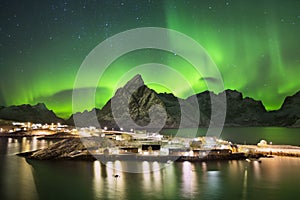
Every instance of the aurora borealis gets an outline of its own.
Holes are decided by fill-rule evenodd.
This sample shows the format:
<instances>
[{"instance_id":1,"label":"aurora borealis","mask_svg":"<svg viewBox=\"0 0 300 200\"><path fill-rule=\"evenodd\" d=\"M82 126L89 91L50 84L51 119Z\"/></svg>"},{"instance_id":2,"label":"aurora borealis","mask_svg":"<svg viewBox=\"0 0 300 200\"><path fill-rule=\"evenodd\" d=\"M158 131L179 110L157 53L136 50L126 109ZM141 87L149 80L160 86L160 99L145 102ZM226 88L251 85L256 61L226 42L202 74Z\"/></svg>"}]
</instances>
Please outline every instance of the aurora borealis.
<instances>
[{"instance_id":1,"label":"aurora borealis","mask_svg":"<svg viewBox=\"0 0 300 200\"><path fill-rule=\"evenodd\" d=\"M0 75L0 104L4 106L43 102L60 116L65 117L71 115L72 105L72 92L76 74L85 57L94 47L107 38L120 32L139 27L160 27L173 29L182 32L195 40L204 47L219 69L223 78L225 89L234 89L240 91L243 95L262 101L267 110L279 109L286 96L292 95L300 90L300 47L299 43L300 27L300 2L296 0L250 0L230 0L226 1L216 0L206 1L191 0L157 1L153 0L111 1L81 1L77 0L71 1L56 0L50 1L17 1L5 0L0 3L1 24L0 29ZM207 89L199 78L195 79L193 69L186 61L171 53L155 50L141 50L124 55L116 60L106 72L98 86L96 102L97 107L102 107L113 94L116 84L122 76L136 66L147 63L160 63L178 70L183 76L192 81L197 93ZM175 81L171 74L163 74L166 80L178 87L177 97L186 98L186 91L180 89L181 84ZM158 75L156 70L141 74L146 82L150 82L153 77ZM154 84L149 86L159 92L170 91ZM84 86L77 89L89 92L91 88ZM88 106L82 109L92 109Z\"/></svg>"}]
</instances>

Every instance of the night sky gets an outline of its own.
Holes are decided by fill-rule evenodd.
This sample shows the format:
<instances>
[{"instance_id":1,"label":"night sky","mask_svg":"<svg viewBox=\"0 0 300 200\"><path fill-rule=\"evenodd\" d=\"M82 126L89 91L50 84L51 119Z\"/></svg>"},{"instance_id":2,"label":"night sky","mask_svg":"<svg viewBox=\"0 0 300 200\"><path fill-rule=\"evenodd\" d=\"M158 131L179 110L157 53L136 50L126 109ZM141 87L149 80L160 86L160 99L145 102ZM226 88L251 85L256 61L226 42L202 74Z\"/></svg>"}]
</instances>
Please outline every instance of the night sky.
<instances>
[{"instance_id":1,"label":"night sky","mask_svg":"<svg viewBox=\"0 0 300 200\"><path fill-rule=\"evenodd\" d=\"M300 0L232 0L224 1L220 0L202 1L197 0L165 1L146 0L116 1L112 0L100 1L68 1L58 0L28 1L1 0L0 5L1 22L0 27L0 104L4 106L43 102L60 116L65 117L70 116L72 109L72 91L77 71L88 53L103 40L120 32L139 27L162 27L177 30L191 37L204 47L219 68L224 81L225 88L238 90L246 96L262 101L267 110L279 109L286 96L292 95L300 90ZM113 95L116 83L124 74L137 65L154 62L164 64L178 70L186 77L192 80L194 73L189 63L172 53L155 50L140 50L121 57L114 62L106 72L102 82L98 85L96 103L99 108ZM186 95L185 90L180 90L180 83L176 82L171 75L164 74L166 80L178 87L177 96L185 99ZM198 84L193 86L198 93L207 89L200 79ZM151 71L142 75L146 82L150 82L152 77L158 74ZM159 92L169 91L154 84L149 86ZM80 89L88 92L92 89L87 87ZM81 109L92 109L88 106Z\"/></svg>"}]
</instances>

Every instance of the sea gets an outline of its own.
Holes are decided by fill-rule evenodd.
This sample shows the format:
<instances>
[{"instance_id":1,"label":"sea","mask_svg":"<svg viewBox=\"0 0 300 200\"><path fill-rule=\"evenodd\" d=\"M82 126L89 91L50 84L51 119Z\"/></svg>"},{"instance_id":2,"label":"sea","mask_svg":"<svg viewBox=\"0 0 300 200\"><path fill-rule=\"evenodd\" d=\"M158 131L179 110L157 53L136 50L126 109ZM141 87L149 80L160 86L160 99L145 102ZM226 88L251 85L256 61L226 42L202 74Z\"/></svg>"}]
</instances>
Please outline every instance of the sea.
<instances>
[{"instance_id":1,"label":"sea","mask_svg":"<svg viewBox=\"0 0 300 200\"><path fill-rule=\"evenodd\" d=\"M90 199L129 199L205 199L209 200L226 199L241 200L262 199L266 200L299 199L300 163L300 158L286 157L263 158L261 162L231 161L187 162L172 162L168 163L148 162L118 161L102 163L101 161L33 161L14 155L17 153L46 147L53 142L34 138L14 138L0 137L0 199L23 200L39 199L43 200ZM250 128L225 128L219 137L236 143L256 144L262 139L275 144L288 144L300 146L300 129L296 128L258 127ZM175 136L177 130L163 130L164 134ZM205 129L198 129L198 135L205 135ZM185 129L187 133L193 130Z\"/></svg>"}]
</instances>

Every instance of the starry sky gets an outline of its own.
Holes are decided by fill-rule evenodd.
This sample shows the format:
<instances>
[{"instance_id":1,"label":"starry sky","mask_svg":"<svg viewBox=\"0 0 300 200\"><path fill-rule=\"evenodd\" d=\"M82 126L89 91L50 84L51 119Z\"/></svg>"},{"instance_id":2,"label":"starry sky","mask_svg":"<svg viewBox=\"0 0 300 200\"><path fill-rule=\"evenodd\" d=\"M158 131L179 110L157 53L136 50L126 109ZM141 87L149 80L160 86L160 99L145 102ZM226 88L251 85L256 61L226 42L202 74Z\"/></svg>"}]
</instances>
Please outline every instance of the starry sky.
<instances>
[{"instance_id":1,"label":"starry sky","mask_svg":"<svg viewBox=\"0 0 300 200\"><path fill-rule=\"evenodd\" d=\"M234 89L240 91L243 95L262 101L267 110L279 109L285 97L293 94L300 90L300 47L299 43L300 27L300 0L205 0L201 1L197 0L98 0L45 0L41 1L33 0L22 1L10 0L1 0L0 5L0 75L0 105L7 106L11 105L44 103L62 117L68 117L72 111L72 92L76 74L81 64L89 52L101 42L113 35L130 29L142 27L160 27L167 28L182 32L197 41L206 51L216 64L223 78L225 89ZM148 49L132 52L120 57L111 64L97 87L96 98L96 107L101 108L114 94L116 82L125 74L136 66L146 63L159 63L170 66L192 81L194 72L187 61L169 52ZM170 74L163 74L166 80L179 89L174 92L177 97L186 98L186 93ZM208 89L197 77L198 82L193 81L193 87L197 93ZM158 73L152 70L141 74L146 82L150 82ZM167 88L154 84L148 86L159 92L170 92ZM88 94L94 88L86 87L76 88ZM86 105L77 111L90 110L92 106Z\"/></svg>"}]
</instances>

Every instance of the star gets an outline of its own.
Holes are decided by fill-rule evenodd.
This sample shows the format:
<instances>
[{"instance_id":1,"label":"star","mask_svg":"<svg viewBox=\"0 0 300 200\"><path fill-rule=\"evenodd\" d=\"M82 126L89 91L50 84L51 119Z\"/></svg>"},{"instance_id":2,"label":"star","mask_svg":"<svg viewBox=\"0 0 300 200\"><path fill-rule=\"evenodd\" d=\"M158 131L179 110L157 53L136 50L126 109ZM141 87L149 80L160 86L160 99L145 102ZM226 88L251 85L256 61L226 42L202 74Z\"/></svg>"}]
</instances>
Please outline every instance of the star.
<instances>
[{"instance_id":1,"label":"star","mask_svg":"<svg viewBox=\"0 0 300 200\"><path fill-rule=\"evenodd\" d=\"M161 1L145 0L142 4L140 0L125 1L127 0L111 1L81 0L77 1L63 0L53 0L49 2L42 1L37 3L29 1L16 8L14 3L1 3L1 10L2 22L0 26L0 42L3 52L0 56L1 60L0 75L4 72L15 73L15 69L19 63L24 63L24 69L33 72L35 67L41 66L46 68L41 70L41 81L50 67L56 69L60 66L72 65L72 75L80 66L84 57L91 49L102 41L109 37L127 30L147 26L172 29L187 35L200 44L208 53L216 63L225 80L225 86L233 88L243 88L245 84L249 85L249 95L265 95L262 90L251 85L256 75L258 80L264 76L254 72L268 65L270 72L265 77L276 80L273 87L270 82L267 86L277 91L278 73L282 74L286 67L290 70L286 73L288 89L285 93L295 91L299 86L299 79L295 77L299 72L299 59L296 54L300 49L296 42L298 38L300 18L299 10L300 2L293 0L256 5L260 1L237 3L230 0L226 0L219 4L214 1L195 1L188 0L159 2ZM62 75L66 75L65 88L58 88L63 84L57 79L58 89L48 88L52 91L66 89L73 86L69 70L61 69ZM166 64L174 65L172 59L179 59L174 50L170 55L171 59L167 56L157 56L157 61L164 60ZM126 73L127 68L120 63L120 66L112 76L112 80L117 79L117 74ZM7 89L7 98L18 99L18 91L12 92ZM36 82L28 83L28 91L35 87L34 84L42 84L48 87L45 79L40 83ZM7 77L3 77L3 82L9 87L15 83ZM249 82L238 76L249 71ZM176 45L185 47L185 44L171 39ZM183 68L182 72L189 76L190 70ZM273 94L267 94L276 102L278 98ZM124 60L119 61L126 63L136 62ZM32 79L31 74L25 81ZM35 92L35 94L48 90L43 90ZM147 54L145 60L152 56ZM252 66L254 70L246 70ZM234 71L229 74L228 69ZM236 66L231 66L234 61ZM47 51L39 51L43 48ZM236 81L230 81L233 77ZM63 59L69 60L65 63ZM31 9L35 9L33 14ZM139 59L143 59L142 55Z\"/></svg>"}]
</instances>

